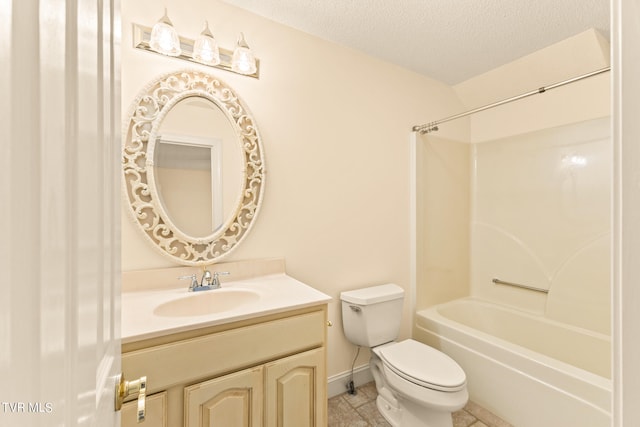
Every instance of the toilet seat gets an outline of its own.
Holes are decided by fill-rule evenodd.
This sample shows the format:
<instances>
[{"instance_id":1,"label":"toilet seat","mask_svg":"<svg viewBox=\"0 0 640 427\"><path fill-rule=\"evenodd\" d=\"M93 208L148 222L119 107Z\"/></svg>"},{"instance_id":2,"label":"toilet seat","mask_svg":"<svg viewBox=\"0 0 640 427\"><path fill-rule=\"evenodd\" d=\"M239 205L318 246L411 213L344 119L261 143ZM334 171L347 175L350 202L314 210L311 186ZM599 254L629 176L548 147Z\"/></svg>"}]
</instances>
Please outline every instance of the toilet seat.
<instances>
[{"instance_id":1,"label":"toilet seat","mask_svg":"<svg viewBox=\"0 0 640 427\"><path fill-rule=\"evenodd\" d=\"M436 349L414 340L408 339L404 341L381 346L374 349L386 367L404 379L420 386L439 391L450 392L460 391L466 387L466 375L460 366L450 357Z\"/></svg>"}]
</instances>

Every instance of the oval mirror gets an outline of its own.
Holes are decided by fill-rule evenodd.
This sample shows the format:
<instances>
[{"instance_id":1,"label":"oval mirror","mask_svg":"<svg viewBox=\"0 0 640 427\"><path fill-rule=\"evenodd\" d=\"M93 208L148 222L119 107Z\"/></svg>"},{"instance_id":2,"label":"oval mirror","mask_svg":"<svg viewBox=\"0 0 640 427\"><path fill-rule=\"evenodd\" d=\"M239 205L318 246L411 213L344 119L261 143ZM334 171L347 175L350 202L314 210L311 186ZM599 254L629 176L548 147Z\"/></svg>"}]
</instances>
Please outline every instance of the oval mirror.
<instances>
[{"instance_id":1,"label":"oval mirror","mask_svg":"<svg viewBox=\"0 0 640 427\"><path fill-rule=\"evenodd\" d=\"M198 71L182 71L161 76L146 87L135 100L127 119L123 153L124 188L129 204L129 210L139 228L154 247L175 261L185 265L203 265L216 262L231 252L247 234L259 209L264 186L264 166L263 151L255 122L245 106L232 89L213 76Z\"/></svg>"}]
</instances>

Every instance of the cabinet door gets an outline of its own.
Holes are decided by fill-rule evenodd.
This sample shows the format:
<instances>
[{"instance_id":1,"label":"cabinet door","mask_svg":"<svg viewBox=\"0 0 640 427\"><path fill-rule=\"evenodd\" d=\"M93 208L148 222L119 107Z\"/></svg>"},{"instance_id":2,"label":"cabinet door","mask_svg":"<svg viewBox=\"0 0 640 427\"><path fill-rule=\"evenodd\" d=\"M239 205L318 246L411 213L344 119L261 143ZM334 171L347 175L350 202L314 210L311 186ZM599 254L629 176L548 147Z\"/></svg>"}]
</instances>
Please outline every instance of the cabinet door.
<instances>
[{"instance_id":1,"label":"cabinet door","mask_svg":"<svg viewBox=\"0 0 640 427\"><path fill-rule=\"evenodd\" d=\"M145 402L145 416L144 427L167 427L167 396L166 392L161 392L146 397ZM123 404L121 412L121 427L134 427L138 426L137 419L137 400L134 400L127 403Z\"/></svg>"},{"instance_id":2,"label":"cabinet door","mask_svg":"<svg viewBox=\"0 0 640 427\"><path fill-rule=\"evenodd\" d=\"M325 357L324 348L319 348L275 361L266 365L266 377L265 391L266 395L265 412L266 427L324 427L326 423L327 402L326 389Z\"/></svg>"},{"instance_id":3,"label":"cabinet door","mask_svg":"<svg viewBox=\"0 0 640 427\"><path fill-rule=\"evenodd\" d=\"M185 427L262 427L263 391L263 367L256 367L217 378L190 386L185 388L184 399Z\"/></svg>"}]
</instances>

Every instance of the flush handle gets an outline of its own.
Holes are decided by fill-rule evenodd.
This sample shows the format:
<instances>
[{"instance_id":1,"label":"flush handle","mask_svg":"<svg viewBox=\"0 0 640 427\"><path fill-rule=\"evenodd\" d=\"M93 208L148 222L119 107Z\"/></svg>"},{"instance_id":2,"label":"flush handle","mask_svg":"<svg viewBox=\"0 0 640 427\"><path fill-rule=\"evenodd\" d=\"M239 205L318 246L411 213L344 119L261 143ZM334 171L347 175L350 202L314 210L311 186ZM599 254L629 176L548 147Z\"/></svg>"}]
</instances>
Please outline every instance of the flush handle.
<instances>
[{"instance_id":1,"label":"flush handle","mask_svg":"<svg viewBox=\"0 0 640 427\"><path fill-rule=\"evenodd\" d=\"M356 313L360 313L362 310L360 306L354 305L350 305L351 310L355 312Z\"/></svg>"},{"instance_id":2,"label":"flush handle","mask_svg":"<svg viewBox=\"0 0 640 427\"><path fill-rule=\"evenodd\" d=\"M136 380L132 381L126 381L124 375L120 374L119 379L116 385L115 402L115 410L118 411L121 409L124 399L137 393L137 422L140 423L145 420L146 412L146 407L145 403L146 397L146 385L147 379L145 375Z\"/></svg>"}]
</instances>

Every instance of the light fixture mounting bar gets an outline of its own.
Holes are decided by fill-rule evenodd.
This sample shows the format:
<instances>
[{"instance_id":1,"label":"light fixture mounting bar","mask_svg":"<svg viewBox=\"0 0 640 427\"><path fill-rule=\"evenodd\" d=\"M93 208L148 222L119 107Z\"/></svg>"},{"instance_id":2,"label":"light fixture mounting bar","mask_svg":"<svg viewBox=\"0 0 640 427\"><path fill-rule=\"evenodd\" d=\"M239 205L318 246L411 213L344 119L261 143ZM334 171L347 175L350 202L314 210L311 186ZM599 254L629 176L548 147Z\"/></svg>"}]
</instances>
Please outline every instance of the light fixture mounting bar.
<instances>
[{"instance_id":1,"label":"light fixture mounting bar","mask_svg":"<svg viewBox=\"0 0 640 427\"><path fill-rule=\"evenodd\" d=\"M252 74L240 74L233 70L231 62L233 54L233 50L231 50L219 47L220 57L220 64L214 65L203 64L193 59L192 54L195 40L179 36L182 53L176 57L185 60L201 65L225 70L234 73L251 77L258 79L259 77L260 64L258 59L256 59L256 72ZM133 42L135 48L147 51L152 53L161 55L151 49L149 43L152 28L133 23Z\"/></svg>"}]
</instances>

